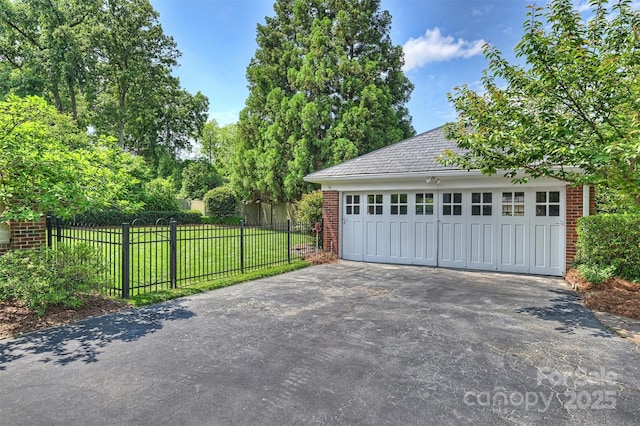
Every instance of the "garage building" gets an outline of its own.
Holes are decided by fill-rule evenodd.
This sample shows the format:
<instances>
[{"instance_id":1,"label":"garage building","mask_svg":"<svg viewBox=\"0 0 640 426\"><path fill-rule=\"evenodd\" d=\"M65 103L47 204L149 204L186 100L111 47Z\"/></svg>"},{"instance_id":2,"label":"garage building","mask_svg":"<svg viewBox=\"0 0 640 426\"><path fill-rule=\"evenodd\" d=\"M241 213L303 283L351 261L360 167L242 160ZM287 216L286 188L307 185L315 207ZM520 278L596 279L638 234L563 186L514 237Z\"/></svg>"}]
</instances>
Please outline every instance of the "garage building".
<instances>
[{"instance_id":1,"label":"garage building","mask_svg":"<svg viewBox=\"0 0 640 426\"><path fill-rule=\"evenodd\" d=\"M585 186L572 187L561 181L550 178L531 179L528 184L515 184L500 175L485 176L480 173L439 164L436 159L447 150L457 150L456 142L446 139L441 127L389 146L306 176L306 181L322 184L325 250L334 250L342 259L384 263L410 264L563 276L575 255L576 222L579 217L594 212L593 189Z\"/></svg>"}]
</instances>

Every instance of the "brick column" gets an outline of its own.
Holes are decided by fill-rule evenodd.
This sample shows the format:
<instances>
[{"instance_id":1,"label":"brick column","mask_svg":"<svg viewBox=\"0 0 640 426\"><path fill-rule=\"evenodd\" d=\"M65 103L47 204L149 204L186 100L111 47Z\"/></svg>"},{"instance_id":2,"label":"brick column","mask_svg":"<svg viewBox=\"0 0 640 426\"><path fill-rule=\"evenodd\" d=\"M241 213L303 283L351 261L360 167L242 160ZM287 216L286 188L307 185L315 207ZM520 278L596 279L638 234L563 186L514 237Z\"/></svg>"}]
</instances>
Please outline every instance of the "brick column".
<instances>
[{"instance_id":1,"label":"brick column","mask_svg":"<svg viewBox=\"0 0 640 426\"><path fill-rule=\"evenodd\" d=\"M11 231L11 241L7 244L0 244L0 255L1 255L12 249L28 249L41 247L46 245L46 217L42 216L38 221L30 222L9 222L9 226Z\"/></svg>"},{"instance_id":2,"label":"brick column","mask_svg":"<svg viewBox=\"0 0 640 426\"><path fill-rule=\"evenodd\" d=\"M339 204L340 192L332 190L330 191L323 191L323 222L324 226L323 233L323 249L328 252L331 252L339 256L339 237L340 205Z\"/></svg>"},{"instance_id":3,"label":"brick column","mask_svg":"<svg viewBox=\"0 0 640 426\"><path fill-rule=\"evenodd\" d=\"M575 257L577 250L576 244L578 239L577 230L577 220L582 217L584 212L583 207L584 198L583 197L583 186L567 186L566 189L566 249L566 259L565 270L569 269ZM594 190L590 187L589 196L589 209L591 215L595 212Z\"/></svg>"}]
</instances>

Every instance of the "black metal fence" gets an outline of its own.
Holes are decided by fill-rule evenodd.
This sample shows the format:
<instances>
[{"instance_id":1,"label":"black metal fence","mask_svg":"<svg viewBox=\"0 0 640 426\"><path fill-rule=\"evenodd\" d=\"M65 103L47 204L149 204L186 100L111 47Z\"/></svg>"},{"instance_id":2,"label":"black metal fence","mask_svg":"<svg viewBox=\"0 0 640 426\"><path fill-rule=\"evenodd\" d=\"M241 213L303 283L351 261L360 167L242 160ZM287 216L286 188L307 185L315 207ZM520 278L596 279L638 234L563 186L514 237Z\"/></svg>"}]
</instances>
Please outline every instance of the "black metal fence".
<instances>
[{"instance_id":1,"label":"black metal fence","mask_svg":"<svg viewBox=\"0 0 640 426\"><path fill-rule=\"evenodd\" d=\"M238 226L200 224L192 225L179 225L172 219L168 224L152 226L136 226L135 221L115 227L97 226L64 222L58 218L47 217L48 246L53 247L60 244L86 243L98 249L107 264L104 278L109 284L107 293L125 298L133 295L170 288L175 288L198 282L290 263L316 251L322 243L322 234L314 232L314 224L288 222L256 226L242 223Z\"/></svg>"}]
</instances>

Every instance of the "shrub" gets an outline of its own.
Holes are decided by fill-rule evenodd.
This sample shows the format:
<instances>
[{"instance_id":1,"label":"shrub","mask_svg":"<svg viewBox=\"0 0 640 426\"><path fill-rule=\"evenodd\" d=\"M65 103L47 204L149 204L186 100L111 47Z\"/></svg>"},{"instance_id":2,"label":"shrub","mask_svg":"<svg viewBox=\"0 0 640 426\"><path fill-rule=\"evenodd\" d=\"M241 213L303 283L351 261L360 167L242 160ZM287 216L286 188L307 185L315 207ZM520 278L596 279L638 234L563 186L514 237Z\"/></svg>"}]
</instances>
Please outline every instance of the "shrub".
<instances>
[{"instance_id":1,"label":"shrub","mask_svg":"<svg viewBox=\"0 0 640 426\"><path fill-rule=\"evenodd\" d=\"M145 209L149 211L176 211L180 208L177 200L176 199L176 190L172 180L171 179L157 178L147 182L144 186L145 192L144 196L145 200Z\"/></svg>"},{"instance_id":2,"label":"shrub","mask_svg":"<svg viewBox=\"0 0 640 426\"><path fill-rule=\"evenodd\" d=\"M640 215L622 214L600 214L594 216L582 217L578 222L577 230L578 236L576 262L578 266L583 264L602 269L613 267L613 274L629 280L640 280Z\"/></svg>"},{"instance_id":3,"label":"shrub","mask_svg":"<svg viewBox=\"0 0 640 426\"><path fill-rule=\"evenodd\" d=\"M220 218L235 217L237 200L235 192L229 186L221 186L213 189L207 192L204 197L204 202L207 208L208 214L210 216Z\"/></svg>"},{"instance_id":4,"label":"shrub","mask_svg":"<svg viewBox=\"0 0 640 426\"><path fill-rule=\"evenodd\" d=\"M578 264L577 269L584 278L586 280L593 285L597 285L606 281L615 276L615 268L613 265L605 266L601 266L588 264Z\"/></svg>"},{"instance_id":5,"label":"shrub","mask_svg":"<svg viewBox=\"0 0 640 426\"><path fill-rule=\"evenodd\" d=\"M302 195L302 199L295 203L296 213L296 221L300 223L314 223L322 221L322 202L323 198L321 190Z\"/></svg>"},{"instance_id":6,"label":"shrub","mask_svg":"<svg viewBox=\"0 0 640 426\"><path fill-rule=\"evenodd\" d=\"M207 224L231 225L239 225L244 218L239 216L234 216L222 218L208 216L204 216L202 219L202 223Z\"/></svg>"},{"instance_id":7,"label":"shrub","mask_svg":"<svg viewBox=\"0 0 640 426\"><path fill-rule=\"evenodd\" d=\"M48 306L61 304L67 307L76 308L82 306L87 295L99 292L105 283L102 278L105 266L99 252L88 244L80 243L73 245L61 245L55 249L45 248L11 251L0 258L0 300L20 301L28 308L37 311L39 316L43 315Z\"/></svg>"},{"instance_id":8,"label":"shrub","mask_svg":"<svg viewBox=\"0 0 640 426\"><path fill-rule=\"evenodd\" d=\"M194 162L190 162L182 171L182 182L181 195L187 198L198 199L202 199L207 191L221 185L222 179L216 170L215 167L204 160L199 160Z\"/></svg>"},{"instance_id":9,"label":"shrub","mask_svg":"<svg viewBox=\"0 0 640 426\"><path fill-rule=\"evenodd\" d=\"M98 226L118 226L124 223L131 223L135 221L135 225L154 225L157 223L166 225L172 217L179 224L197 224L201 223L202 215L196 211L142 211L134 213L129 213L113 210L103 210L101 211L89 211L75 217L67 222L78 224Z\"/></svg>"}]
</instances>

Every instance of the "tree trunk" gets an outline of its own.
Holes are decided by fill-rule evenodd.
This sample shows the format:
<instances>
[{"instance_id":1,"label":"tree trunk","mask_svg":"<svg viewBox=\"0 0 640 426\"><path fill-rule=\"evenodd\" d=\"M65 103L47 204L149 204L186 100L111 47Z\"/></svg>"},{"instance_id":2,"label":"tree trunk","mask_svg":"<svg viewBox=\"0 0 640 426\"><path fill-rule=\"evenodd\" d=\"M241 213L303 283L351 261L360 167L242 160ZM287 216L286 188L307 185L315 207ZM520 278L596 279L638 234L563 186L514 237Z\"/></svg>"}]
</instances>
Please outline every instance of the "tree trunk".
<instances>
[{"instance_id":1,"label":"tree trunk","mask_svg":"<svg viewBox=\"0 0 640 426\"><path fill-rule=\"evenodd\" d=\"M67 76L66 80L70 98L71 104L72 116L75 121L77 121L78 117L77 110L77 103L75 89L73 84L73 80L71 76Z\"/></svg>"}]
</instances>

